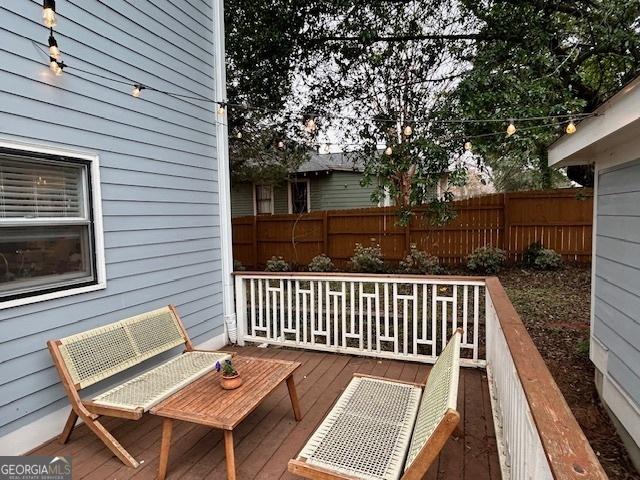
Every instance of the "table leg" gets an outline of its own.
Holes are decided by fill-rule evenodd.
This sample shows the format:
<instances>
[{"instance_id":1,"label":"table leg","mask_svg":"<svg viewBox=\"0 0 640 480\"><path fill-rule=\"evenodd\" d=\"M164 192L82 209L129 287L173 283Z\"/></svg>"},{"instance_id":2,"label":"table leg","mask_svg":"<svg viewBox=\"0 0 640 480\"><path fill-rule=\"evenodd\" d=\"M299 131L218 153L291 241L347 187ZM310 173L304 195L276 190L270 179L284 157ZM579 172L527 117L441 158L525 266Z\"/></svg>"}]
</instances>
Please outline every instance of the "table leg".
<instances>
[{"instance_id":1,"label":"table leg","mask_svg":"<svg viewBox=\"0 0 640 480\"><path fill-rule=\"evenodd\" d=\"M233 434L231 430L224 430L225 453L226 455L227 480L236 480L235 463L234 449L233 438Z\"/></svg>"},{"instance_id":2,"label":"table leg","mask_svg":"<svg viewBox=\"0 0 640 480\"><path fill-rule=\"evenodd\" d=\"M297 421L301 421L302 417L300 410L299 402L295 385L293 375L290 375L286 381L292 406L294 412L294 416Z\"/></svg>"},{"instance_id":3,"label":"table leg","mask_svg":"<svg viewBox=\"0 0 640 480\"><path fill-rule=\"evenodd\" d=\"M173 424L173 420L169 418L164 418L163 423L162 437L160 454L158 475L157 480L164 480L166 476L167 471L170 447L172 432Z\"/></svg>"}]
</instances>

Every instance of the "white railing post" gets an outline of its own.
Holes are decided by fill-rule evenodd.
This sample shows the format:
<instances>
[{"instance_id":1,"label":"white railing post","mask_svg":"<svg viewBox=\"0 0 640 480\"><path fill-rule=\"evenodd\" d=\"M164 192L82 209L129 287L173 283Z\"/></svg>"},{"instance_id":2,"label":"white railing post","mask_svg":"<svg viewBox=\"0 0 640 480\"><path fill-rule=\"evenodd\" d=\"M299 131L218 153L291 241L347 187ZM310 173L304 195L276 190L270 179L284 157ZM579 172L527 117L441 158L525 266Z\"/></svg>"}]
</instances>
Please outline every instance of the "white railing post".
<instances>
[{"instance_id":1,"label":"white railing post","mask_svg":"<svg viewBox=\"0 0 640 480\"><path fill-rule=\"evenodd\" d=\"M247 316L247 301L244 280L241 276L235 276L235 299L236 321L236 341L238 345L243 346L245 343Z\"/></svg>"}]
</instances>

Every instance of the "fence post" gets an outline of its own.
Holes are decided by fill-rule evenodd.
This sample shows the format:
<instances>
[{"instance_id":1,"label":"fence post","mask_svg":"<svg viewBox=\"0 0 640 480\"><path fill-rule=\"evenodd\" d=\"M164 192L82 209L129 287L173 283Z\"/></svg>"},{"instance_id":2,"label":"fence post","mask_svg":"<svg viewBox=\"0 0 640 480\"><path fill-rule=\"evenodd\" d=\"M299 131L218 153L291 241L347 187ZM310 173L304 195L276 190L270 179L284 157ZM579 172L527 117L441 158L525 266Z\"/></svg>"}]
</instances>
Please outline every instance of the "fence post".
<instances>
[{"instance_id":1,"label":"fence post","mask_svg":"<svg viewBox=\"0 0 640 480\"><path fill-rule=\"evenodd\" d=\"M257 226L258 216L254 214L253 218L252 231L252 242L253 260L254 258L253 266L254 270L258 268L258 230Z\"/></svg>"},{"instance_id":2,"label":"fence post","mask_svg":"<svg viewBox=\"0 0 640 480\"><path fill-rule=\"evenodd\" d=\"M503 237L502 235L503 244L502 249L506 251L507 255L510 260L514 260L515 258L514 254L511 251L511 231L508 211L509 201L509 194L504 192L503 199Z\"/></svg>"},{"instance_id":3,"label":"fence post","mask_svg":"<svg viewBox=\"0 0 640 480\"><path fill-rule=\"evenodd\" d=\"M411 222L409 222L405 227L405 254L408 255L410 251L411 243Z\"/></svg>"},{"instance_id":4,"label":"fence post","mask_svg":"<svg viewBox=\"0 0 640 480\"><path fill-rule=\"evenodd\" d=\"M329 255L328 246L328 212L326 209L323 213L322 221L323 220L322 226L323 232L323 252L325 255Z\"/></svg>"}]
</instances>

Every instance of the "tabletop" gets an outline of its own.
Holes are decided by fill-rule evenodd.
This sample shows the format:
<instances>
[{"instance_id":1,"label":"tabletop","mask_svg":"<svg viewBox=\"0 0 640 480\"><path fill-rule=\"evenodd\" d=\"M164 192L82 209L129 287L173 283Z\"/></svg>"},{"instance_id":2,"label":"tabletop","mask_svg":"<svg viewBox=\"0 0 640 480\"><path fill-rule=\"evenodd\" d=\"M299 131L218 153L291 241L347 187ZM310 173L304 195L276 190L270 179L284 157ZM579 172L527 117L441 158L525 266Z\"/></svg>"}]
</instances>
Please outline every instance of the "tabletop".
<instances>
[{"instance_id":1,"label":"tabletop","mask_svg":"<svg viewBox=\"0 0 640 480\"><path fill-rule=\"evenodd\" d=\"M220 385L221 372L211 371L169 397L151 409L151 413L158 416L191 422L227 430L232 430L263 401L266 397L291 375L301 364L297 362L249 357L234 356L233 363L244 383L235 390L224 390Z\"/></svg>"}]
</instances>

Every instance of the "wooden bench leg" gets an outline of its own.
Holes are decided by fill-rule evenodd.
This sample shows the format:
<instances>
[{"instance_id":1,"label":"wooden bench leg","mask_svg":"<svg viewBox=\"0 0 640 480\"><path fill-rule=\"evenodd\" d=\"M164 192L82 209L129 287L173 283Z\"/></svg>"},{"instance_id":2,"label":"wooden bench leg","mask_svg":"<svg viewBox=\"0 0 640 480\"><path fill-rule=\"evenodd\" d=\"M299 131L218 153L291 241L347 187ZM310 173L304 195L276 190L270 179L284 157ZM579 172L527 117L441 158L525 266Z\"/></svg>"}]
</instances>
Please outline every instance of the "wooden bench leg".
<instances>
[{"instance_id":1,"label":"wooden bench leg","mask_svg":"<svg viewBox=\"0 0 640 480\"><path fill-rule=\"evenodd\" d=\"M295 419L299 422L302 418L300 410L299 402L295 385L293 375L290 375L286 381L293 410Z\"/></svg>"},{"instance_id":2,"label":"wooden bench leg","mask_svg":"<svg viewBox=\"0 0 640 480\"><path fill-rule=\"evenodd\" d=\"M233 440L233 434L231 430L224 430L224 437L226 460L227 480L236 480L235 464L235 460Z\"/></svg>"},{"instance_id":3,"label":"wooden bench leg","mask_svg":"<svg viewBox=\"0 0 640 480\"><path fill-rule=\"evenodd\" d=\"M162 440L159 463L159 467L157 479L160 480L164 480L167 472L172 432L173 424L173 420L169 418L165 418L163 421Z\"/></svg>"},{"instance_id":4,"label":"wooden bench leg","mask_svg":"<svg viewBox=\"0 0 640 480\"><path fill-rule=\"evenodd\" d=\"M103 442L125 465L136 468L140 465L124 448L99 421L87 417L83 419L87 425Z\"/></svg>"},{"instance_id":5,"label":"wooden bench leg","mask_svg":"<svg viewBox=\"0 0 640 480\"><path fill-rule=\"evenodd\" d=\"M75 426L76 422L78 418L78 414L72 409L66 422L63 430L59 437L59 442L62 444L66 444Z\"/></svg>"}]
</instances>

